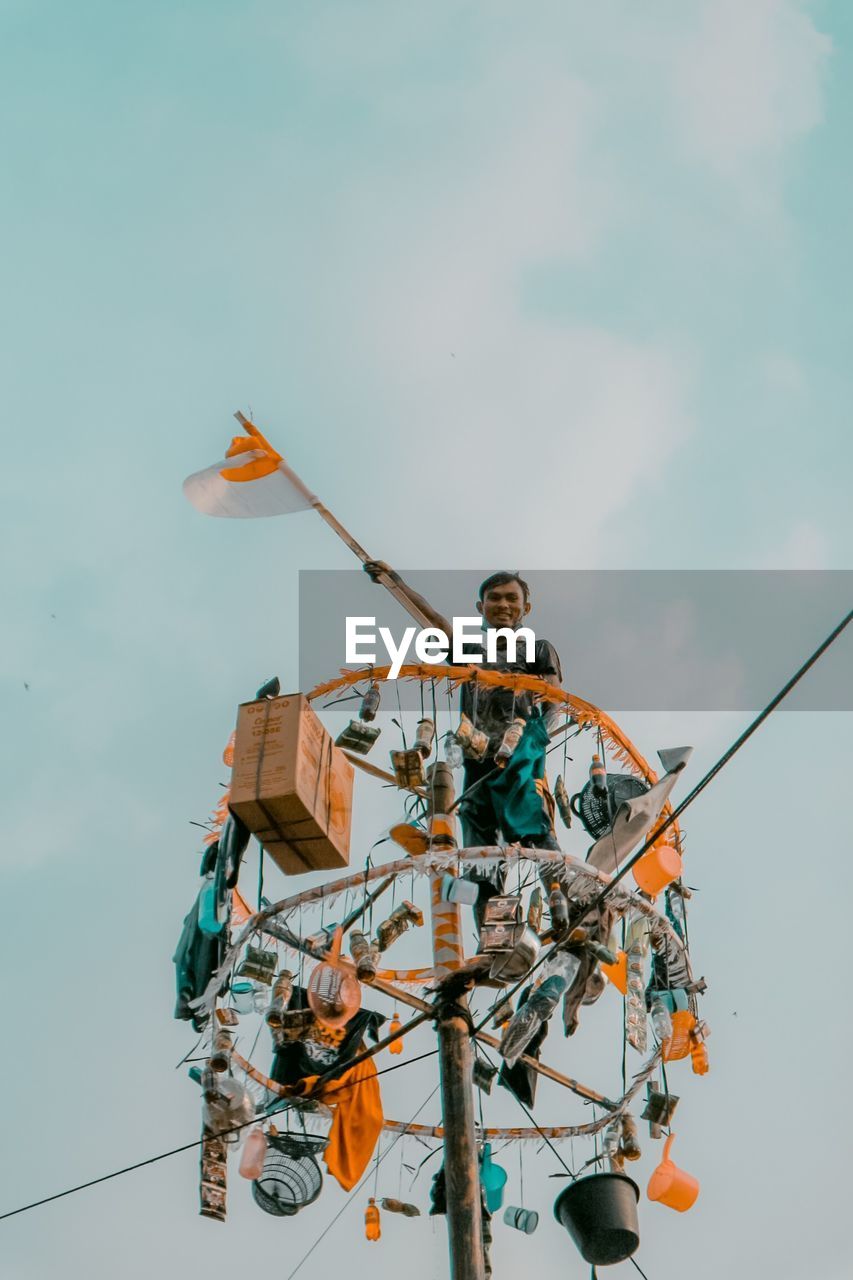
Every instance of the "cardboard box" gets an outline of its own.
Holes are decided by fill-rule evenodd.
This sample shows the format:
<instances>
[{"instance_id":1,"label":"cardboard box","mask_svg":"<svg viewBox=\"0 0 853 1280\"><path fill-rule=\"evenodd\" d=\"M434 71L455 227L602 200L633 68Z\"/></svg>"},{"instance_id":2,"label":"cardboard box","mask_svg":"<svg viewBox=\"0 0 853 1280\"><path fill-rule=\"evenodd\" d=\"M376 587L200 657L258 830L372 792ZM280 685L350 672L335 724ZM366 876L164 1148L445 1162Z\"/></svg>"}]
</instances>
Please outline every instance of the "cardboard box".
<instances>
[{"instance_id":1,"label":"cardboard box","mask_svg":"<svg viewBox=\"0 0 853 1280\"><path fill-rule=\"evenodd\" d=\"M348 865L352 806L353 768L326 731L304 695L299 693L242 704L238 710L229 804L234 813L243 820L284 873L297 874L313 870L340 868Z\"/></svg>"}]
</instances>

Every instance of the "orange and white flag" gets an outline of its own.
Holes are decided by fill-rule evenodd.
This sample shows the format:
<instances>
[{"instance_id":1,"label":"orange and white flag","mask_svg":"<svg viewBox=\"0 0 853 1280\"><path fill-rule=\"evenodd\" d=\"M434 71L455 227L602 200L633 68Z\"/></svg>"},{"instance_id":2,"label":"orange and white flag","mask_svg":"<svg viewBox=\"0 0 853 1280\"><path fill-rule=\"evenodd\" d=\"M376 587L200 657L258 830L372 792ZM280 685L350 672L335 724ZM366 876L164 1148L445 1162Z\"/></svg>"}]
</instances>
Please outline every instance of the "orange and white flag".
<instances>
[{"instance_id":1,"label":"orange and white flag","mask_svg":"<svg viewBox=\"0 0 853 1280\"><path fill-rule=\"evenodd\" d=\"M273 516L312 508L311 496L296 479L281 457L251 422L242 419L247 435L234 437L225 459L188 477L183 484L183 491L192 505L201 512L212 516L232 518L252 518Z\"/></svg>"}]
</instances>

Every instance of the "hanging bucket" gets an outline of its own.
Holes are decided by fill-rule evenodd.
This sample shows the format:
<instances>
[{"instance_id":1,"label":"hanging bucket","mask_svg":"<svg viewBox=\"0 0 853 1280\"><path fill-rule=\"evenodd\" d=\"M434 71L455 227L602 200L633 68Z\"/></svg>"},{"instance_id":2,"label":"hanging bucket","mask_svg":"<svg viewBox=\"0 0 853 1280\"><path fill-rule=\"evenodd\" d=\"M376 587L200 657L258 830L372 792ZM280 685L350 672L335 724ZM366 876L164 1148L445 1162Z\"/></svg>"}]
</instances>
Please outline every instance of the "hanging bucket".
<instances>
[{"instance_id":1,"label":"hanging bucket","mask_svg":"<svg viewBox=\"0 0 853 1280\"><path fill-rule=\"evenodd\" d=\"M491 1143L484 1144L480 1173L480 1180L485 1193L486 1205L489 1212L493 1214L501 1209L503 1202L505 1185L507 1180L507 1173L504 1168L494 1163L491 1158Z\"/></svg>"},{"instance_id":2,"label":"hanging bucket","mask_svg":"<svg viewBox=\"0 0 853 1280\"><path fill-rule=\"evenodd\" d=\"M635 880L640 889L651 897L655 897L663 888L681 875L683 863L680 854L673 846L667 844L655 845L644 854L633 867L632 872Z\"/></svg>"},{"instance_id":3,"label":"hanging bucket","mask_svg":"<svg viewBox=\"0 0 853 1280\"><path fill-rule=\"evenodd\" d=\"M692 1207L698 1197L700 1185L696 1178L677 1167L669 1157L670 1150L675 1134L670 1134L665 1143L662 1160L652 1173L647 1190L648 1198L663 1204L682 1213Z\"/></svg>"},{"instance_id":4,"label":"hanging bucket","mask_svg":"<svg viewBox=\"0 0 853 1280\"><path fill-rule=\"evenodd\" d=\"M503 1219L505 1224L529 1235L534 1233L538 1225L539 1217L538 1212L514 1206L508 1206L504 1212Z\"/></svg>"},{"instance_id":5,"label":"hanging bucket","mask_svg":"<svg viewBox=\"0 0 853 1280\"><path fill-rule=\"evenodd\" d=\"M583 1258L592 1265L609 1265L624 1261L635 1252L639 1244L637 1204L639 1197L639 1188L631 1178L619 1173L599 1173L582 1178L569 1185L559 1196L554 1207L555 1216L568 1231Z\"/></svg>"}]
</instances>

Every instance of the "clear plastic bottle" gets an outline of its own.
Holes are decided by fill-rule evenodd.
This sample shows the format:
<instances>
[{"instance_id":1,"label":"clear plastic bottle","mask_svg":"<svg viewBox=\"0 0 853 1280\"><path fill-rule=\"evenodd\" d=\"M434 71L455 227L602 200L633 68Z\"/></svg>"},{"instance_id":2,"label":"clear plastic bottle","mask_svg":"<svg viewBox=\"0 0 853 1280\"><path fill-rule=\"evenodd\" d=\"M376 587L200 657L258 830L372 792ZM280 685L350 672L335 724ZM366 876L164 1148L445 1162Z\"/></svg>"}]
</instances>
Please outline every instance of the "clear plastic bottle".
<instances>
[{"instance_id":1,"label":"clear plastic bottle","mask_svg":"<svg viewBox=\"0 0 853 1280\"><path fill-rule=\"evenodd\" d=\"M528 1045L544 1022L551 1016L559 1000L569 985L568 973L571 969L566 965L564 972L557 971L550 974L515 1013L506 1027L498 1050L509 1067L513 1066L525 1051ZM566 953L557 953L575 961L575 974L579 963L577 957L571 957Z\"/></svg>"},{"instance_id":2,"label":"clear plastic bottle","mask_svg":"<svg viewBox=\"0 0 853 1280\"><path fill-rule=\"evenodd\" d=\"M650 1015L653 1029L659 1043L664 1044L672 1038L672 1019L670 1011L664 1000L654 999L651 1005Z\"/></svg>"},{"instance_id":3,"label":"clear plastic bottle","mask_svg":"<svg viewBox=\"0 0 853 1280\"><path fill-rule=\"evenodd\" d=\"M552 954L543 967L543 981L555 976L561 978L565 983L566 990L572 984L580 966L580 958L572 952L564 950L558 950Z\"/></svg>"},{"instance_id":4,"label":"clear plastic bottle","mask_svg":"<svg viewBox=\"0 0 853 1280\"><path fill-rule=\"evenodd\" d=\"M464 753L461 746L453 734L447 734L444 740L444 757L445 761L450 767L455 770L460 768L464 761Z\"/></svg>"},{"instance_id":5,"label":"clear plastic bottle","mask_svg":"<svg viewBox=\"0 0 853 1280\"><path fill-rule=\"evenodd\" d=\"M621 1172L624 1168L624 1156L620 1149L621 1127L620 1121L616 1121L608 1126L604 1131L602 1143L603 1153L607 1160L611 1172Z\"/></svg>"},{"instance_id":6,"label":"clear plastic bottle","mask_svg":"<svg viewBox=\"0 0 853 1280\"><path fill-rule=\"evenodd\" d=\"M373 682L364 696L361 703L359 714L359 718L366 722L370 722L374 720L379 709L381 699L381 695L378 683Z\"/></svg>"}]
</instances>

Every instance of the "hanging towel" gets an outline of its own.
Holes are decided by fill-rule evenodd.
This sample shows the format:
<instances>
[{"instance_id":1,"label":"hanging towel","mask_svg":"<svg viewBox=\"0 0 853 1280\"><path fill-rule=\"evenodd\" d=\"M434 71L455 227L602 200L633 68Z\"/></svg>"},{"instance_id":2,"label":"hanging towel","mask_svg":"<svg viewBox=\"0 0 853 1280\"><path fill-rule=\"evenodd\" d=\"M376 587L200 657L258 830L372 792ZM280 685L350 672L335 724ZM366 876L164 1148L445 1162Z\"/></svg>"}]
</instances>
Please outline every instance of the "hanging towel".
<instances>
[{"instance_id":1,"label":"hanging towel","mask_svg":"<svg viewBox=\"0 0 853 1280\"><path fill-rule=\"evenodd\" d=\"M305 1093L318 1099L334 1109L334 1116L324 1157L327 1169L345 1191L351 1190L367 1168L384 1125L384 1116L374 1060L369 1059L351 1068L340 1077L322 1084L314 1095L313 1088L318 1077L310 1077L304 1081Z\"/></svg>"},{"instance_id":2,"label":"hanging towel","mask_svg":"<svg viewBox=\"0 0 853 1280\"><path fill-rule=\"evenodd\" d=\"M552 829L552 820L543 793L543 780L545 772L545 754L549 739L544 717L537 716L528 721L521 739L499 777L484 784L489 788L501 829L505 836L542 837Z\"/></svg>"}]
</instances>

